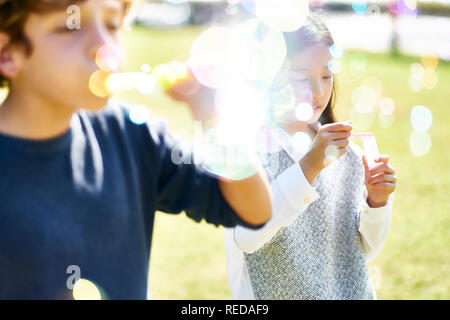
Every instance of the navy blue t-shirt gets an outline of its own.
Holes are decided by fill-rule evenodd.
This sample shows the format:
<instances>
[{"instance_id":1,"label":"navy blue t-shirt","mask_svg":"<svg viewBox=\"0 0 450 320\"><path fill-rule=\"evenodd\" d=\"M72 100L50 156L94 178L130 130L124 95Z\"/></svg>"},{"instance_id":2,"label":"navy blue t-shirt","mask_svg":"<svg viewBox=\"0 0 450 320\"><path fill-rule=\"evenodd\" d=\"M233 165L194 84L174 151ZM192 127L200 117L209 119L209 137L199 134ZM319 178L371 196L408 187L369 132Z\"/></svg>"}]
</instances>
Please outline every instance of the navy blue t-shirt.
<instances>
[{"instance_id":1,"label":"navy blue t-shirt","mask_svg":"<svg viewBox=\"0 0 450 320\"><path fill-rule=\"evenodd\" d=\"M145 299L147 294L147 281L154 215L155 210L176 214L184 210L188 216L196 221L204 219L209 223L231 227L239 224L254 229L260 228L248 224L241 220L222 197L216 179L195 165L188 164L176 165L171 159L172 152L178 143L168 131L164 121L151 120L144 125L135 125L129 118L129 107L112 99L103 110L95 113L80 111L72 118L70 130L58 137L46 140L28 140L0 134L0 299L72 299L72 291L68 279L74 272L74 268L79 268L81 278L90 280L100 288L105 299Z\"/></svg>"}]
</instances>

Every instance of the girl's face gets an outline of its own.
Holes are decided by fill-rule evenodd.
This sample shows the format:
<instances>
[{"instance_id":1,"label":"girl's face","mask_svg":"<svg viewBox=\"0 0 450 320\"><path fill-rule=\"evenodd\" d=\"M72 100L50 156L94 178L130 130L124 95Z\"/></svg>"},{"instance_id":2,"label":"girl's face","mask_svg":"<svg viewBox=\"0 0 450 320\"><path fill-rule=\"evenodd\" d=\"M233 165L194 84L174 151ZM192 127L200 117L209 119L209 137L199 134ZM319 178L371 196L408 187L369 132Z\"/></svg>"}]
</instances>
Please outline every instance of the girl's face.
<instances>
[{"instance_id":1,"label":"girl's face","mask_svg":"<svg viewBox=\"0 0 450 320\"><path fill-rule=\"evenodd\" d=\"M313 113L311 118L307 120L308 116L302 118L303 121L298 120L298 108L296 115L291 114L286 121L295 126L303 127L307 124L315 123L319 118L325 109L331 97L333 86L333 75L329 69L328 64L332 57L329 51L329 47L325 45L321 46L313 46L309 47L298 54L290 58L290 63L288 73L288 77L295 94L295 106L306 103L312 107ZM300 108L300 112L305 109Z\"/></svg>"}]
</instances>

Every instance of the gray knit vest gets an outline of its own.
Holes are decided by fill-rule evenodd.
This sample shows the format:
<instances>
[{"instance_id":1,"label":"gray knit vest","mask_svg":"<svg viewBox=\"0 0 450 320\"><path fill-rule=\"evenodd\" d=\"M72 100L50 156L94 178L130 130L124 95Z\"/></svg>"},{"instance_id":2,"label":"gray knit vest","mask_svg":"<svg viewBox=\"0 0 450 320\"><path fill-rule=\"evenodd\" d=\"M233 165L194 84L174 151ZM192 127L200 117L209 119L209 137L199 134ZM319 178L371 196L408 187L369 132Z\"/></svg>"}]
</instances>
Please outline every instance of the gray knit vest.
<instances>
[{"instance_id":1,"label":"gray knit vest","mask_svg":"<svg viewBox=\"0 0 450 320\"><path fill-rule=\"evenodd\" d=\"M358 232L360 209L364 185L364 169L361 157L349 146L349 151L320 172L312 184L320 197L309 205L305 211L290 225L279 230L273 238L260 249L251 254L244 254L255 299L375 299L374 293ZM295 163L283 149L279 152L268 155L262 160L270 182L285 170Z\"/></svg>"}]
</instances>

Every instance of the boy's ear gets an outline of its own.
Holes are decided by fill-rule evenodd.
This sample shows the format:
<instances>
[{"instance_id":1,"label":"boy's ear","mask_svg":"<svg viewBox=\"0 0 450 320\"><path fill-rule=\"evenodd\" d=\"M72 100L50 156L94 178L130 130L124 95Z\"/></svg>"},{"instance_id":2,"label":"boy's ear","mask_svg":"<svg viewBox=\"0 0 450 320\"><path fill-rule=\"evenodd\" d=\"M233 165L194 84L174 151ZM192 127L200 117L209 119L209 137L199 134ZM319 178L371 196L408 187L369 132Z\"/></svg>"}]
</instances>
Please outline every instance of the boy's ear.
<instances>
[{"instance_id":1,"label":"boy's ear","mask_svg":"<svg viewBox=\"0 0 450 320\"><path fill-rule=\"evenodd\" d=\"M23 64L23 51L17 46L11 45L10 39L9 35L5 33L0 31L0 74L9 79L16 77L19 73Z\"/></svg>"}]
</instances>

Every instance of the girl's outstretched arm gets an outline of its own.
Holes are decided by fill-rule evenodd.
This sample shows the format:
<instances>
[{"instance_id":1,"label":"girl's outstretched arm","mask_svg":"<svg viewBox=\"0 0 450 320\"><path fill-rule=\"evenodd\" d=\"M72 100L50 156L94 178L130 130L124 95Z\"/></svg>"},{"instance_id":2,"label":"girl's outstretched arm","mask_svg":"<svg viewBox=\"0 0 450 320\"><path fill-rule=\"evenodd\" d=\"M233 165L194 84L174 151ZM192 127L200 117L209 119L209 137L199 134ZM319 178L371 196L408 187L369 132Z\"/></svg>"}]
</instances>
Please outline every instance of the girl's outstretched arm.
<instances>
[{"instance_id":1,"label":"girl's outstretched arm","mask_svg":"<svg viewBox=\"0 0 450 320\"><path fill-rule=\"evenodd\" d=\"M387 236L390 225L390 219L393 206L394 193L391 194L385 206L374 208L370 207L367 201L367 190L364 193L361 210L359 230L361 242L367 261L370 261L376 258L381 251Z\"/></svg>"},{"instance_id":2,"label":"girl's outstretched arm","mask_svg":"<svg viewBox=\"0 0 450 320\"><path fill-rule=\"evenodd\" d=\"M389 156L383 155L374 161L380 164L370 170L366 158L363 154L362 159L365 171L365 183L366 187L364 191L362 206L362 212L360 216L360 225L359 229L362 244L366 257L368 261L372 260L380 253L388 233L389 228L397 177L395 173L395 168L389 164Z\"/></svg>"}]
</instances>

